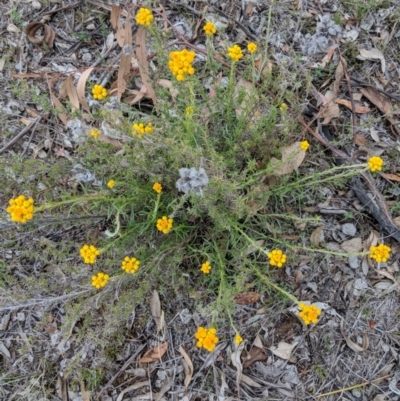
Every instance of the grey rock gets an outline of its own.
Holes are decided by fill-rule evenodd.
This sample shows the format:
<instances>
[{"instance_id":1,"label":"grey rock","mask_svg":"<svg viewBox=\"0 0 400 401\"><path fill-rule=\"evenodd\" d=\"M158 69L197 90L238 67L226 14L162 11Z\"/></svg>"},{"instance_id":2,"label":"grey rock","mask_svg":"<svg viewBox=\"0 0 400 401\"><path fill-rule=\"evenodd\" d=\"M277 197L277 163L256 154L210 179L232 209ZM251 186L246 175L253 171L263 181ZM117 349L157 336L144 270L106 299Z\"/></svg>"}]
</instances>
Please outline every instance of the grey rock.
<instances>
[{"instance_id":1,"label":"grey rock","mask_svg":"<svg viewBox=\"0 0 400 401\"><path fill-rule=\"evenodd\" d=\"M354 224L350 223L346 223L342 225L341 229L344 234L352 237L356 234L357 230Z\"/></svg>"},{"instance_id":2,"label":"grey rock","mask_svg":"<svg viewBox=\"0 0 400 401\"><path fill-rule=\"evenodd\" d=\"M360 265L359 259L355 256L352 256L348 258L348 262L350 267L353 269L357 269Z\"/></svg>"}]
</instances>

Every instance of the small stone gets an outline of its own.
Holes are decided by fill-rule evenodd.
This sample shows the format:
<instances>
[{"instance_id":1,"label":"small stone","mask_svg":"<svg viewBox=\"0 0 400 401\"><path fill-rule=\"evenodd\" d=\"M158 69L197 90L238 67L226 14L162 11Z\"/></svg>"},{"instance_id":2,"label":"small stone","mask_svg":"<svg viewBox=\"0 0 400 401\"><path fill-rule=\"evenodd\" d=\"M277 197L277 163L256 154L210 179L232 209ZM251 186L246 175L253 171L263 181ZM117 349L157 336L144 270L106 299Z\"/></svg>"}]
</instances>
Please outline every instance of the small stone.
<instances>
[{"instance_id":1,"label":"small stone","mask_svg":"<svg viewBox=\"0 0 400 401\"><path fill-rule=\"evenodd\" d=\"M353 236L356 234L357 230L354 224L350 223L346 223L342 225L341 229L344 234L349 236Z\"/></svg>"},{"instance_id":2,"label":"small stone","mask_svg":"<svg viewBox=\"0 0 400 401\"><path fill-rule=\"evenodd\" d=\"M90 62L92 59L92 55L89 53L84 53L82 56L82 61L86 62Z\"/></svg>"},{"instance_id":3,"label":"small stone","mask_svg":"<svg viewBox=\"0 0 400 401\"><path fill-rule=\"evenodd\" d=\"M348 258L348 261L350 268L355 269L357 269L359 266L360 265L359 260L356 256L352 256Z\"/></svg>"},{"instance_id":4,"label":"small stone","mask_svg":"<svg viewBox=\"0 0 400 401\"><path fill-rule=\"evenodd\" d=\"M91 23L87 25L86 28L87 30L91 30L90 31L95 29L95 24L93 23Z\"/></svg>"},{"instance_id":5,"label":"small stone","mask_svg":"<svg viewBox=\"0 0 400 401\"><path fill-rule=\"evenodd\" d=\"M41 3L38 1L33 1L32 4L32 8L37 9L35 10L40 10L42 7Z\"/></svg>"},{"instance_id":6,"label":"small stone","mask_svg":"<svg viewBox=\"0 0 400 401\"><path fill-rule=\"evenodd\" d=\"M25 319L25 314L23 312L19 312L18 314L17 312L17 320L20 321L24 321Z\"/></svg>"}]
</instances>

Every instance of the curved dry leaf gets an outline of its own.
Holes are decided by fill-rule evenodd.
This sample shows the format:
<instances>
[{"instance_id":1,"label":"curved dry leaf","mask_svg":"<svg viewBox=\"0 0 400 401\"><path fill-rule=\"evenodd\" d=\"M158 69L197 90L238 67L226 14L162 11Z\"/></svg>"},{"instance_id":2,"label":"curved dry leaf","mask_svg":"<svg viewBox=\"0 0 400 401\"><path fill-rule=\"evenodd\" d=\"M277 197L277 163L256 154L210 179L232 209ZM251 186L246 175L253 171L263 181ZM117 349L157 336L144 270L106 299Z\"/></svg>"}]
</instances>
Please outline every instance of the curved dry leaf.
<instances>
[{"instance_id":1,"label":"curved dry leaf","mask_svg":"<svg viewBox=\"0 0 400 401\"><path fill-rule=\"evenodd\" d=\"M245 341L243 341L238 345L237 345L234 351L231 355L231 360L234 367L235 367L237 371L236 380L236 384L239 392L239 389L240 383L242 376L243 366L241 362L241 354L243 350L245 345Z\"/></svg>"},{"instance_id":2,"label":"curved dry leaf","mask_svg":"<svg viewBox=\"0 0 400 401\"><path fill-rule=\"evenodd\" d=\"M390 180L398 182L400 182L400 174L396 173L398 174L385 173L381 173L382 176L387 179Z\"/></svg>"},{"instance_id":3,"label":"curved dry leaf","mask_svg":"<svg viewBox=\"0 0 400 401\"><path fill-rule=\"evenodd\" d=\"M120 63L117 76L117 99L120 101L121 98L126 89L127 85L125 77L130 71L132 54L132 31L130 22L126 19L125 26L124 42L122 50Z\"/></svg>"},{"instance_id":4,"label":"curved dry leaf","mask_svg":"<svg viewBox=\"0 0 400 401\"><path fill-rule=\"evenodd\" d=\"M356 237L347 241L345 241L340 245L342 250L349 253L356 253L361 252L362 248L363 248L362 241L360 237Z\"/></svg>"},{"instance_id":5,"label":"curved dry leaf","mask_svg":"<svg viewBox=\"0 0 400 401\"><path fill-rule=\"evenodd\" d=\"M111 11L110 22L113 29L116 30L117 26L117 23L120 17L121 11L121 6L119 5L113 5Z\"/></svg>"},{"instance_id":6,"label":"curved dry leaf","mask_svg":"<svg viewBox=\"0 0 400 401\"><path fill-rule=\"evenodd\" d=\"M386 62L383 54L379 49L375 48L374 48L369 50L363 49L359 49L361 55L360 59L378 59L382 62L381 63L382 72L385 73L386 69Z\"/></svg>"},{"instance_id":7,"label":"curved dry leaf","mask_svg":"<svg viewBox=\"0 0 400 401\"><path fill-rule=\"evenodd\" d=\"M63 125L67 125L68 121L68 116L61 112L64 110L63 106L58 98L51 92L50 91L51 97L55 107L59 112L57 115L60 120L65 124Z\"/></svg>"},{"instance_id":8,"label":"curved dry leaf","mask_svg":"<svg viewBox=\"0 0 400 401\"><path fill-rule=\"evenodd\" d=\"M64 97L68 96L69 100L71 103L72 107L78 110L79 110L79 101L77 91L73 83L73 76L69 75L60 89L60 96Z\"/></svg>"},{"instance_id":9,"label":"curved dry leaf","mask_svg":"<svg viewBox=\"0 0 400 401\"><path fill-rule=\"evenodd\" d=\"M154 106L158 109L157 101L155 92L152 85L149 74L149 66L147 58L146 37L146 29L143 27L139 27L136 36L136 57L137 57L140 74L142 81L142 83L146 86L149 97L152 99Z\"/></svg>"},{"instance_id":10,"label":"curved dry leaf","mask_svg":"<svg viewBox=\"0 0 400 401\"><path fill-rule=\"evenodd\" d=\"M170 80L164 79L160 79L158 82L159 85L168 89L169 89L171 95L174 100L179 93L179 91L175 88L174 88L173 84Z\"/></svg>"},{"instance_id":11,"label":"curved dry leaf","mask_svg":"<svg viewBox=\"0 0 400 401\"><path fill-rule=\"evenodd\" d=\"M279 342L277 347L273 346L270 349L273 354L283 359L288 360L291 356L293 349L297 346L298 342L294 342L291 344L284 342Z\"/></svg>"},{"instance_id":12,"label":"curved dry leaf","mask_svg":"<svg viewBox=\"0 0 400 401\"><path fill-rule=\"evenodd\" d=\"M26 26L25 31L28 39L31 43L39 45L45 42L48 47L53 47L55 36L55 32L50 26L38 21L34 21ZM36 32L41 28L45 29L44 30L44 37L40 38L35 36Z\"/></svg>"},{"instance_id":13,"label":"curved dry leaf","mask_svg":"<svg viewBox=\"0 0 400 401\"><path fill-rule=\"evenodd\" d=\"M94 67L91 67L82 73L78 81L77 86L77 92L79 101L82 105L83 108L91 115L90 109L86 100L85 93L86 86L86 82L88 78L92 71L93 71Z\"/></svg>"},{"instance_id":14,"label":"curved dry leaf","mask_svg":"<svg viewBox=\"0 0 400 401\"><path fill-rule=\"evenodd\" d=\"M340 323L340 327L341 333L350 349L351 349L356 352L363 352L365 349L354 342L348 337L345 334L343 328L344 323L344 319L342 318Z\"/></svg>"},{"instance_id":15,"label":"curved dry leaf","mask_svg":"<svg viewBox=\"0 0 400 401\"><path fill-rule=\"evenodd\" d=\"M354 111L359 114L362 114L372 112L372 110L367 107L356 105L355 104L355 109ZM335 103L343 105L349 109L352 110L352 108L351 101L344 99L337 98L336 100L335 98Z\"/></svg>"},{"instance_id":16,"label":"curved dry leaf","mask_svg":"<svg viewBox=\"0 0 400 401\"><path fill-rule=\"evenodd\" d=\"M126 388L120 392L116 400L117 401L122 401L124 396L126 393L136 389L138 389L145 386L149 384L149 382L148 381L144 381L142 382L134 383L134 384Z\"/></svg>"},{"instance_id":17,"label":"curved dry leaf","mask_svg":"<svg viewBox=\"0 0 400 401\"><path fill-rule=\"evenodd\" d=\"M156 346L145 352L145 354L139 360L140 363L150 363L155 362L160 360L167 350L169 345L168 342L165 342L161 344Z\"/></svg>"},{"instance_id":18,"label":"curved dry leaf","mask_svg":"<svg viewBox=\"0 0 400 401\"><path fill-rule=\"evenodd\" d=\"M95 139L100 142L107 143L111 144L118 148L122 148L122 143L116 139L110 138L109 136L102 134L101 134Z\"/></svg>"},{"instance_id":19,"label":"curved dry leaf","mask_svg":"<svg viewBox=\"0 0 400 401\"><path fill-rule=\"evenodd\" d=\"M291 173L299 167L305 158L306 152L300 148L300 142L296 142L291 145L287 147L282 149L282 161L275 158L271 158L270 167L273 171L272 175L279 176Z\"/></svg>"},{"instance_id":20,"label":"curved dry leaf","mask_svg":"<svg viewBox=\"0 0 400 401\"><path fill-rule=\"evenodd\" d=\"M317 227L312 233L310 239L311 243L317 248L321 247L320 246L320 241L321 243L324 239L324 236L323 227Z\"/></svg>"},{"instance_id":21,"label":"curved dry leaf","mask_svg":"<svg viewBox=\"0 0 400 401\"><path fill-rule=\"evenodd\" d=\"M150 305L151 312L157 326L157 330L160 331L162 330L165 324L164 317L164 315L161 309L161 305L158 293L156 290L154 290L152 296L151 300Z\"/></svg>"},{"instance_id":22,"label":"curved dry leaf","mask_svg":"<svg viewBox=\"0 0 400 401\"><path fill-rule=\"evenodd\" d=\"M183 348L181 345L179 348L179 352L180 352L184 359L184 364L185 378L184 383L186 390L192 378L194 370L193 364L189 356Z\"/></svg>"}]
</instances>

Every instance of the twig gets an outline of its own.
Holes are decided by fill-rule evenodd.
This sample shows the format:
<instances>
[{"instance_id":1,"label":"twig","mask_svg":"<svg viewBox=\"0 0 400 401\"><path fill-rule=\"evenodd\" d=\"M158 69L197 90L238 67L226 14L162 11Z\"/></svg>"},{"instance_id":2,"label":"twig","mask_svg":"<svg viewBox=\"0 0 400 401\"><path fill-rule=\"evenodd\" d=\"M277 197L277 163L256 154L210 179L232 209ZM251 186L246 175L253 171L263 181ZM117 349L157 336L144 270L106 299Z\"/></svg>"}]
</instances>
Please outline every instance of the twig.
<instances>
[{"instance_id":1,"label":"twig","mask_svg":"<svg viewBox=\"0 0 400 401\"><path fill-rule=\"evenodd\" d=\"M136 351L123 365L119 370L107 383L102 389L97 396L97 399L100 399L100 397L104 392L117 378L137 357L142 350L145 346L145 344L142 344Z\"/></svg>"},{"instance_id":2,"label":"twig","mask_svg":"<svg viewBox=\"0 0 400 401\"><path fill-rule=\"evenodd\" d=\"M64 6L59 8L42 13L42 15L49 15L66 9L73 8L80 5L81 3L81 1L77 1L77 2Z\"/></svg>"},{"instance_id":3,"label":"twig","mask_svg":"<svg viewBox=\"0 0 400 401\"><path fill-rule=\"evenodd\" d=\"M317 398L325 397L331 395L336 394L355 389L359 387L365 386L369 384L371 384L376 381L380 381L386 378L390 377L390 373L389 375L383 376L375 379L351 386L337 390L322 394L315 396Z\"/></svg>"},{"instance_id":4,"label":"twig","mask_svg":"<svg viewBox=\"0 0 400 401\"><path fill-rule=\"evenodd\" d=\"M31 129L35 130L37 125L41 120L43 117L43 115L38 115L34 121L33 121L18 134L7 144L1 149L0 150L0 154L5 152L7 149L13 145L27 133Z\"/></svg>"}]
</instances>

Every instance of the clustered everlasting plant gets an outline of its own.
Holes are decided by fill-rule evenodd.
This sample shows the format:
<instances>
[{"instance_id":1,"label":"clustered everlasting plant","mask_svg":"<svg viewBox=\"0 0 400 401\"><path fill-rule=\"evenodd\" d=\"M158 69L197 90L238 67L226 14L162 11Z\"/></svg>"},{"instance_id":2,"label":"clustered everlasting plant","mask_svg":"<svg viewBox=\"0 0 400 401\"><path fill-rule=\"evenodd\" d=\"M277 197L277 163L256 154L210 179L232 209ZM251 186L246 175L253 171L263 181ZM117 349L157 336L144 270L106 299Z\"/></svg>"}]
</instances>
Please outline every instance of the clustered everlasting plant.
<instances>
[{"instance_id":1,"label":"clustered everlasting plant","mask_svg":"<svg viewBox=\"0 0 400 401\"><path fill-rule=\"evenodd\" d=\"M234 325L230 314L233 307L231 286L239 292L256 276L271 289L279 292L298 305L298 315L305 325L317 324L322 310L316 305L304 304L274 283L270 276L275 271L271 267L283 268L289 259L282 249L291 249L291 244L274 239L265 228L274 226L275 218L264 212L268 199L282 199L291 189L295 190L307 183L306 178L299 184L293 176L271 186L264 185L264 177L274 177L277 167L271 167L272 154L278 153L280 143L289 140L284 131L278 127L289 121L293 105L290 98L290 110L280 94L269 106L265 116L253 120L253 112L257 105L256 71L254 62L258 44L249 42L246 49L252 56L242 60L243 65L253 63L250 95L238 85L234 74L238 61L243 58L243 50L236 44L228 48L231 69L225 81L219 77L212 81L209 92L205 91L193 65L197 54L192 50L175 48L170 52L168 66L164 61L160 67L175 78L172 84L180 90L173 100L163 93L159 111L151 116L157 129L150 123L132 121L143 121L143 113L129 107L122 110L128 115L124 132L131 130L132 135L140 139L146 134L155 133L141 142L131 138L118 153L118 158L110 149L110 144L92 140L86 150L82 150L91 166L99 164L99 160L111 162L103 176L114 177L106 183L113 192L100 185L93 194L81 182L82 188L88 192L75 203L85 205L85 213L89 210L87 205L93 203L92 211L98 214L98 208L106 209L110 224L115 216L115 232L104 231L104 237L113 242L99 249L94 245L84 244L79 252L85 264L94 265L100 253L106 257L107 249L113 248L120 252L121 268L117 271L133 274L132 281L146 273L135 256L123 256L134 254L156 271L161 263L174 266L181 264L212 286L217 281L217 299L203 307L211 313L212 328L199 327L195 335L197 347L213 352L219 340L215 322L217 311L228 313L235 333L233 343L239 346L244 340ZM21 195L11 201L7 209L12 221L24 223L32 219L35 210L32 199ZM388 262L391 247L381 244L370 249L370 257L378 262ZM310 180L310 186L336 179L338 169L316 173ZM141 7L136 15L136 24L148 27L155 20L151 10ZM107 273L100 272L92 276L92 286L99 289L115 283ZM100 85L94 85L92 92L94 99L101 100L107 98L107 90ZM110 123L125 119L124 113L108 114L102 109L100 115ZM371 171L382 170L383 159L373 156L367 162ZM203 28L209 45L216 30L214 22L207 22ZM311 144L305 140L295 144L297 153L303 156ZM96 139L101 131L93 128L89 134ZM270 267L260 267L259 259L268 260ZM280 210L282 220L291 221L291 217ZM249 258L255 250L260 253L260 258ZM207 76L222 76L223 72L216 74L207 72ZM207 260L199 266L206 254L212 262ZM72 204L75 200L67 199L64 204ZM348 178L352 173L343 173L342 177ZM53 206L64 206L63 200ZM122 250L118 250L119 241L123 243ZM367 170L367 164L362 164L362 171ZM152 26L148 31L156 36ZM204 68L214 66L210 61ZM267 158L265 148L270 154Z\"/></svg>"},{"instance_id":2,"label":"clustered everlasting plant","mask_svg":"<svg viewBox=\"0 0 400 401\"><path fill-rule=\"evenodd\" d=\"M203 348L210 352L214 350L217 343L218 343L219 339L216 335L217 330L214 328L209 328L199 327L196 333L195 334L195 338L197 341L196 346L200 348Z\"/></svg>"},{"instance_id":3,"label":"clustered everlasting plant","mask_svg":"<svg viewBox=\"0 0 400 401\"><path fill-rule=\"evenodd\" d=\"M370 247L370 258L375 260L376 262L381 263L386 263L390 257L391 248L388 246L384 244L378 244L380 245Z\"/></svg>"},{"instance_id":4,"label":"clustered everlasting plant","mask_svg":"<svg viewBox=\"0 0 400 401\"><path fill-rule=\"evenodd\" d=\"M142 138L144 134L148 134L153 133L154 129L151 122L145 125L144 123L136 123L132 125L132 135L137 135L140 140Z\"/></svg>"},{"instance_id":5,"label":"clustered everlasting plant","mask_svg":"<svg viewBox=\"0 0 400 401\"><path fill-rule=\"evenodd\" d=\"M142 9L141 7L136 15L136 23L139 25L146 26L150 26L151 22L153 21L154 17L150 9L142 7Z\"/></svg>"},{"instance_id":6,"label":"clustered everlasting plant","mask_svg":"<svg viewBox=\"0 0 400 401\"><path fill-rule=\"evenodd\" d=\"M23 195L19 195L17 198L9 200L9 206L6 210L10 215L12 221L21 223L25 223L33 218L34 210L35 210L34 205L34 200L31 198L27 198Z\"/></svg>"},{"instance_id":7,"label":"clustered everlasting plant","mask_svg":"<svg viewBox=\"0 0 400 401\"><path fill-rule=\"evenodd\" d=\"M381 157L377 156L372 156L368 161L368 163L367 163L371 171L371 172L380 171L382 170L383 164L383 160Z\"/></svg>"},{"instance_id":8,"label":"clustered everlasting plant","mask_svg":"<svg viewBox=\"0 0 400 401\"><path fill-rule=\"evenodd\" d=\"M107 90L102 86L98 84L97 84L93 86L92 92L93 98L97 100L102 100L107 97Z\"/></svg>"},{"instance_id":9,"label":"clustered everlasting plant","mask_svg":"<svg viewBox=\"0 0 400 401\"><path fill-rule=\"evenodd\" d=\"M188 77L186 76L192 75L196 72L192 65L196 55L195 51L190 51L186 49L182 49L184 50L170 52L169 57L170 55L170 60L168 63L169 68L178 81L182 81Z\"/></svg>"}]
</instances>

